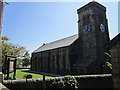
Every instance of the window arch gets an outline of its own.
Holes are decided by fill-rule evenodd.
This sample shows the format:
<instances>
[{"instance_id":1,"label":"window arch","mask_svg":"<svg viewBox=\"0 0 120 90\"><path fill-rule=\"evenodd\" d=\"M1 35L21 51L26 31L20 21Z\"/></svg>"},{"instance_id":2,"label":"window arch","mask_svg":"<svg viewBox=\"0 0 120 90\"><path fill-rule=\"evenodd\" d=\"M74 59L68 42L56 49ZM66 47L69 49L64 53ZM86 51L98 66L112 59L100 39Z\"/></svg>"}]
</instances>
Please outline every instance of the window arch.
<instances>
[{"instance_id":1,"label":"window arch","mask_svg":"<svg viewBox=\"0 0 120 90\"><path fill-rule=\"evenodd\" d=\"M83 14L83 27L85 24L85 16Z\"/></svg>"},{"instance_id":2,"label":"window arch","mask_svg":"<svg viewBox=\"0 0 120 90\"><path fill-rule=\"evenodd\" d=\"M103 14L99 14L99 21L102 22L104 21L104 17Z\"/></svg>"},{"instance_id":3,"label":"window arch","mask_svg":"<svg viewBox=\"0 0 120 90\"><path fill-rule=\"evenodd\" d=\"M88 25L90 22L90 14L89 14L85 16L83 14L83 26Z\"/></svg>"}]
</instances>

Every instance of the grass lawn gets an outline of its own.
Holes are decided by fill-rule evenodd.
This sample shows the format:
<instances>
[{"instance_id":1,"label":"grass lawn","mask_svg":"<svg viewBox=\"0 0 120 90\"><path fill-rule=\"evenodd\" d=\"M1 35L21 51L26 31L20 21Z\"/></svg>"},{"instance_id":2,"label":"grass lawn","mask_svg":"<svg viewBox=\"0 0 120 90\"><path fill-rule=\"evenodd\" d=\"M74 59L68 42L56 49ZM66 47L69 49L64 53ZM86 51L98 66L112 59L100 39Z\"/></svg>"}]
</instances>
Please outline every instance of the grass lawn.
<instances>
[{"instance_id":1,"label":"grass lawn","mask_svg":"<svg viewBox=\"0 0 120 90\"><path fill-rule=\"evenodd\" d=\"M24 76L24 75L31 74L33 79L42 78L43 76L43 75L31 73L21 71L24 70L29 70L27 69L17 69L16 72L16 78L19 79L25 79ZM9 76L11 79L13 77L13 73L10 73ZM46 78L52 77L50 76L46 76ZM7 76L6 74L5 77Z\"/></svg>"}]
</instances>

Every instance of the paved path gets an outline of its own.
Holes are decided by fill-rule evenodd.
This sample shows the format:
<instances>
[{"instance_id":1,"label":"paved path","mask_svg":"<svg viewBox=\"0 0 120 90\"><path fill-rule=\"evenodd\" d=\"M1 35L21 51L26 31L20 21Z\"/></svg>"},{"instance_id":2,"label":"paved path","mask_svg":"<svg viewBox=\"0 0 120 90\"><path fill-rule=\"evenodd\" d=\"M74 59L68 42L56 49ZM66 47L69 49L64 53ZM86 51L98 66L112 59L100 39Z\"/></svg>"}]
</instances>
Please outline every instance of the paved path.
<instances>
[{"instance_id":1,"label":"paved path","mask_svg":"<svg viewBox=\"0 0 120 90\"><path fill-rule=\"evenodd\" d=\"M41 72L34 71L28 70L23 70L23 72L27 72L32 73L40 74L48 76L59 77L64 76L62 75L58 75L49 73Z\"/></svg>"}]
</instances>

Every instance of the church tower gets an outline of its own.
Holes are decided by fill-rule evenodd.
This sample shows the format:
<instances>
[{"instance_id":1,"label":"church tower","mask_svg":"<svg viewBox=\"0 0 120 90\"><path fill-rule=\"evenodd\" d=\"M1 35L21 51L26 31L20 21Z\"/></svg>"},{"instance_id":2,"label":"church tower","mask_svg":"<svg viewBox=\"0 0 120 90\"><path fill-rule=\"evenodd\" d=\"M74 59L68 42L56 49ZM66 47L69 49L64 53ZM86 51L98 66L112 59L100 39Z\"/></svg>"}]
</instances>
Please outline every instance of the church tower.
<instances>
[{"instance_id":1,"label":"church tower","mask_svg":"<svg viewBox=\"0 0 120 90\"><path fill-rule=\"evenodd\" d=\"M104 70L105 60L106 62L105 57L105 53L106 51L105 46L109 43L110 39L109 40L108 25L106 15L106 7L105 7L102 5L94 1L91 2L86 5L82 7L77 10L78 16L78 29L79 37L81 40L82 46L82 50L81 50L83 54L83 55L78 58L80 58L89 59L87 58L94 59L95 61L95 68L94 72L99 73L105 73Z\"/></svg>"}]
</instances>

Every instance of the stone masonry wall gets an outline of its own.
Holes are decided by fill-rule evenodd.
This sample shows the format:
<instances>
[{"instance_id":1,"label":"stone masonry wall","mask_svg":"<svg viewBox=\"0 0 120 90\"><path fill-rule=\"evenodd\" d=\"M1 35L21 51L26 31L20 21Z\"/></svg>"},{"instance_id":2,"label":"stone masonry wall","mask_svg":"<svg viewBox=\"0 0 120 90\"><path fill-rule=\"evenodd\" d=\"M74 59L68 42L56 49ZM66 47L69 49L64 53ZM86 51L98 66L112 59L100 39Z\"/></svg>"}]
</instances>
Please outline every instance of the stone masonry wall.
<instances>
[{"instance_id":1,"label":"stone masonry wall","mask_svg":"<svg viewBox=\"0 0 120 90\"><path fill-rule=\"evenodd\" d=\"M70 74L71 71L69 57L69 47L61 47L63 48L59 48L45 51L41 52L35 53L32 54L32 58L31 62L32 64L31 69L35 71L45 72L49 73L58 74Z\"/></svg>"},{"instance_id":2,"label":"stone masonry wall","mask_svg":"<svg viewBox=\"0 0 120 90\"><path fill-rule=\"evenodd\" d=\"M113 89L113 85L112 78L110 74L105 74L103 75L85 75L75 76L75 77L79 84L79 89L77 90L84 90L89 88L93 89L92 88L96 89L94 88L100 89L102 90L103 88L111 90ZM65 77L56 77L54 78L46 78L45 82L43 82L43 79L36 79L20 80L4 80L3 83L5 86L11 90L18 90L16 89L23 90L28 90L26 89L35 90L40 89L45 87L47 88L43 90L49 89L53 81L63 78Z\"/></svg>"},{"instance_id":3,"label":"stone masonry wall","mask_svg":"<svg viewBox=\"0 0 120 90\"><path fill-rule=\"evenodd\" d=\"M113 69L113 71L112 69L113 73L113 78L114 86L115 88L119 88L119 90L120 90L120 39L119 42L115 45L112 47L110 51L111 51L111 59L113 66L112 65Z\"/></svg>"}]
</instances>

